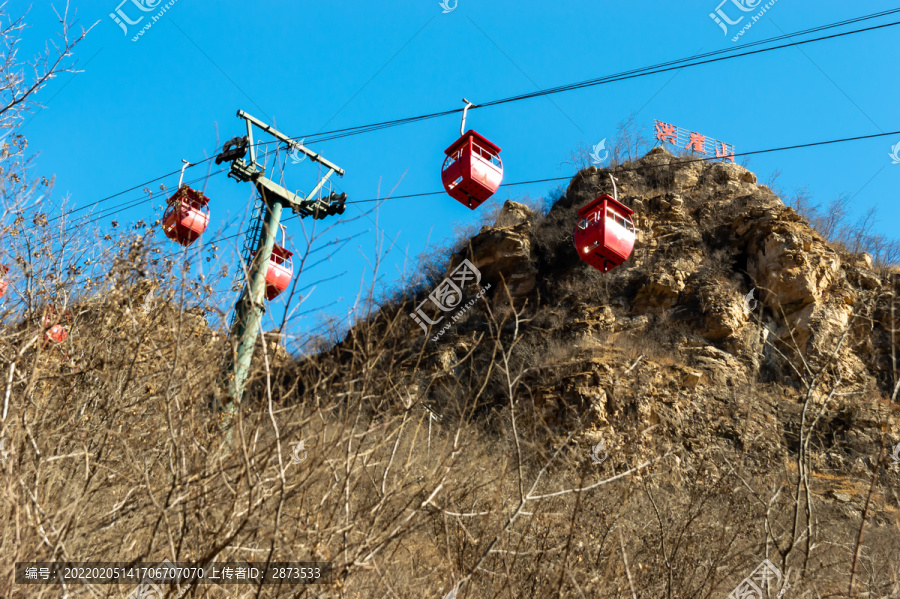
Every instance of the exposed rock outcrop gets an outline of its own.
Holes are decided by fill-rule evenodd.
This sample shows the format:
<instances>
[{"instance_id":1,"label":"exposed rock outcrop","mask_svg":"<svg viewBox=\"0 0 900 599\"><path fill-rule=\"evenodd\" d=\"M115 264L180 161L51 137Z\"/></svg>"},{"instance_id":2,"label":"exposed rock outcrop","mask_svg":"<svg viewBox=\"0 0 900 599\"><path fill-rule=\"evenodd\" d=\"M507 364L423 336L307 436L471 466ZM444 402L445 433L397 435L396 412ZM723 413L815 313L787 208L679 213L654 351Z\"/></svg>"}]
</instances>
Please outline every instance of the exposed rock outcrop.
<instances>
[{"instance_id":1,"label":"exposed rock outcrop","mask_svg":"<svg viewBox=\"0 0 900 599\"><path fill-rule=\"evenodd\" d=\"M530 224L535 214L523 204L507 200L498 218L497 225L493 227L486 227L471 240L472 253L471 260L487 282L491 283L494 288L499 288L504 283L513 299L525 297L533 291L537 272L533 265Z\"/></svg>"},{"instance_id":2,"label":"exposed rock outcrop","mask_svg":"<svg viewBox=\"0 0 900 599\"><path fill-rule=\"evenodd\" d=\"M866 255L855 256L834 248L748 170L736 164L682 161L658 147L639 160L624 165L617 171L619 200L635 209L637 241L632 257L624 264L603 276L579 260L571 241L579 207L612 190L607 173L592 166L579 172L543 218L518 202L506 201L494 226L483 228L453 262L468 256L495 290L487 296L496 306L505 297L504 284L519 309L529 305L526 315L536 325L532 344L539 348L558 338L567 349L551 380L535 377L535 405L541 418L562 428L582 425L587 432L613 427L621 431L630 417L635 435L643 427L671 424L670 434L707 438L703 427L741 412L736 400L758 384L784 385L786 399L800 393L810 369L830 365L828 382L812 394L820 405L828 398L836 411L873 394L890 394L896 375L884 372L890 353L890 303L899 301ZM475 335L489 330L482 310L458 330L458 350L433 363L446 364L476 347ZM685 419L699 405L705 406L701 418ZM725 436L739 438L738 425L731 423ZM848 395L827 397L837 383ZM519 332L529 338L529 327L521 323ZM892 440L900 441L892 423Z\"/></svg>"}]
</instances>

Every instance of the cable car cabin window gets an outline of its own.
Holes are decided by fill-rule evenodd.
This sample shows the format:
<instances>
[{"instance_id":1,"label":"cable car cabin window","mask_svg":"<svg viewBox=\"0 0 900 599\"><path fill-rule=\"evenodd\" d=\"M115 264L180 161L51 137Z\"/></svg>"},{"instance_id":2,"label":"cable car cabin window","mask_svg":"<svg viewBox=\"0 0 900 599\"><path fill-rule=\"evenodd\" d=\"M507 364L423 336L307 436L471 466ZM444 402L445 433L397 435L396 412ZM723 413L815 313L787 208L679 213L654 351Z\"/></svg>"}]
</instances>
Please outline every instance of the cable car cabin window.
<instances>
[{"instance_id":1,"label":"cable car cabin window","mask_svg":"<svg viewBox=\"0 0 900 599\"><path fill-rule=\"evenodd\" d=\"M445 170L457 161L459 160L464 149L465 148L461 148L449 156L445 166Z\"/></svg>"},{"instance_id":2,"label":"cable car cabin window","mask_svg":"<svg viewBox=\"0 0 900 599\"><path fill-rule=\"evenodd\" d=\"M606 216L608 220L611 220L620 224L621 224L621 216L611 208L607 208L607 212Z\"/></svg>"},{"instance_id":3,"label":"cable car cabin window","mask_svg":"<svg viewBox=\"0 0 900 599\"><path fill-rule=\"evenodd\" d=\"M482 147L473 141L473 146L476 154L485 160L491 162L495 166L499 168L501 164L498 156L497 156L486 149Z\"/></svg>"},{"instance_id":4,"label":"cable car cabin window","mask_svg":"<svg viewBox=\"0 0 900 599\"><path fill-rule=\"evenodd\" d=\"M578 226L579 230L584 230L591 226L596 224L599 222L598 213L594 213L582 219L578 222Z\"/></svg>"},{"instance_id":5,"label":"cable car cabin window","mask_svg":"<svg viewBox=\"0 0 900 599\"><path fill-rule=\"evenodd\" d=\"M630 220L623 215L615 211L608 207L607 212L607 219L614 222L623 228L630 233L634 233L634 229L633 224Z\"/></svg>"}]
</instances>

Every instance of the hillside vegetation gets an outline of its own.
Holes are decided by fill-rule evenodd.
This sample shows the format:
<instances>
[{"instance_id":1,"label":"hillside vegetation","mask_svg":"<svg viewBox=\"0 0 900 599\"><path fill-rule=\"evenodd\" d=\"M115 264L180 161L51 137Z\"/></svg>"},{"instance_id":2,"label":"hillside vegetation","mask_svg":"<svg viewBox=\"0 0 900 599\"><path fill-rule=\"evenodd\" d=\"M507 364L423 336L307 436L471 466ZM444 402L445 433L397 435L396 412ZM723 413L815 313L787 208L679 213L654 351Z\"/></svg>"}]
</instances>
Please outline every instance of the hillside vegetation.
<instances>
[{"instance_id":1,"label":"hillside vegetation","mask_svg":"<svg viewBox=\"0 0 900 599\"><path fill-rule=\"evenodd\" d=\"M615 168L621 201L634 209L639 239L632 259L604 276L578 260L571 238L578 208L611 188L606 170L582 169L544 214L510 200L488 225L424 269L425 277L386 300L336 344L304 356L288 356L272 337L258 346L251 385L232 429L217 410L219 376L229 345L200 279L182 275L146 235L125 238L92 289L63 284L4 325L0 342L4 449L0 460L0 597L61 597L60 587L13 585L15 561L159 562L164 561L331 561L335 580L310 587L207 585L162 589L166 596L383 598L462 597L726 597L767 558L781 571L768 596L810 597L900 597L899 467L890 459L898 431L898 272L828 241L742 166L684 160L658 149ZM481 272L481 281L463 289L464 303L478 299L435 341L444 322L425 333L409 314L465 258ZM70 338L60 346L42 342L42 317L50 300L69 313ZM134 587L68 585L68 597L125 597Z\"/></svg>"}]
</instances>

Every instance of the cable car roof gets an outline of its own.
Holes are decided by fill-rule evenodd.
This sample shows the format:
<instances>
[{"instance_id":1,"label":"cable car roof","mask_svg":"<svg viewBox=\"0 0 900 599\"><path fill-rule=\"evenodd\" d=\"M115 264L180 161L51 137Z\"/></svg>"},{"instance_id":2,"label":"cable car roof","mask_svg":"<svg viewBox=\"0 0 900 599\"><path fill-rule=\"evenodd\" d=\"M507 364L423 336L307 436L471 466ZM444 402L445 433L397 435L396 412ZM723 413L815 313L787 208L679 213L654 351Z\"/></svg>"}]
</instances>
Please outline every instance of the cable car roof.
<instances>
[{"instance_id":1,"label":"cable car roof","mask_svg":"<svg viewBox=\"0 0 900 599\"><path fill-rule=\"evenodd\" d=\"M594 212L597 207L605 200L620 212L628 216L634 213L632 209L626 206L612 197L606 194L603 194L590 203L578 210L578 214L581 216L586 216L590 213Z\"/></svg>"},{"instance_id":2,"label":"cable car roof","mask_svg":"<svg viewBox=\"0 0 900 599\"><path fill-rule=\"evenodd\" d=\"M450 146L445 152L445 154L450 155L461 145L467 141L470 136L476 140L483 148L496 154L501 151L500 147L494 144L475 131L470 129Z\"/></svg>"},{"instance_id":3,"label":"cable car roof","mask_svg":"<svg viewBox=\"0 0 900 599\"><path fill-rule=\"evenodd\" d=\"M272 248L272 253L277 255L285 259L291 258L294 253L290 251L283 247L276 244Z\"/></svg>"}]
</instances>

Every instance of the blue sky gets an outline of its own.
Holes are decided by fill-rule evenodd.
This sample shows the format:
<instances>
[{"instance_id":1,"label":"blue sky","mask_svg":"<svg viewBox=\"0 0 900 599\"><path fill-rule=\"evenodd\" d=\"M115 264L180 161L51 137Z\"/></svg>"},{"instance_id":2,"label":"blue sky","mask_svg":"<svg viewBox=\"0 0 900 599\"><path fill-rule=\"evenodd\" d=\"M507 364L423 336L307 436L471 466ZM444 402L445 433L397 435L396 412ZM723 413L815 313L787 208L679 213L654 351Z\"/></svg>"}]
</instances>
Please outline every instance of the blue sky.
<instances>
[{"instance_id":1,"label":"blue sky","mask_svg":"<svg viewBox=\"0 0 900 599\"><path fill-rule=\"evenodd\" d=\"M38 156L34 176L57 176L53 198L68 197L78 207L180 168L182 157L195 162L217 154L219 144L244 130L235 113L240 108L294 136L463 107L461 97L479 103L750 42L896 7L895 3L874 0L865 4L776 2L736 43L730 39L750 18L724 32L710 17L719 0L683 2L527 2L462 0L446 14L437 1L205 3L179 0L134 43L131 39L150 17L125 32L109 17L121 0L71 1L82 25L98 24L76 51L82 74L64 74L50 83L37 98L46 105L21 130ZM574 150L616 136L616 123L637 112L637 122L650 130L655 118L734 144L739 152L898 130L897 107L900 90L896 64L898 28L893 28L472 111L467 124L501 147L506 183L572 175L575 169L566 162ZM379 235L384 235L383 249L392 248L380 266L381 283L390 286L404 271L410 275L426 246L448 241L458 227L477 222L489 205L527 194L538 199L559 183L503 188L475 213L443 194L384 201L376 213L361 215L372 203L350 205L343 218L286 222L293 250L303 251L305 231L335 225L319 243L352 237L337 253L302 274L300 287L315 286L290 326L292 335L315 329L324 313L347 321L361 286L371 281ZM439 190L443 151L459 136L458 114L311 145L347 171L335 184L353 201ZM853 194L858 215L875 204L879 209L878 233L896 235L900 168L888 155L899 136L754 156L749 165L763 183L778 168L785 190L807 186L816 201L826 202L841 193ZM201 241L235 234L254 197L251 187L217 174L206 181L213 222ZM23 52L30 57L59 31L50 3L33 4ZM96 220L99 227L157 217L163 198ZM284 170L286 188L308 190L316 183L317 167L307 160ZM120 8L133 20L143 14L128 0ZM730 0L720 7L734 20L741 14ZM13 14L28 10L28 4L17 0L7 5ZM111 206L142 195L133 192L105 203ZM284 305L276 300L269 315L280 320ZM172 189L177 175L164 182Z\"/></svg>"}]
</instances>

